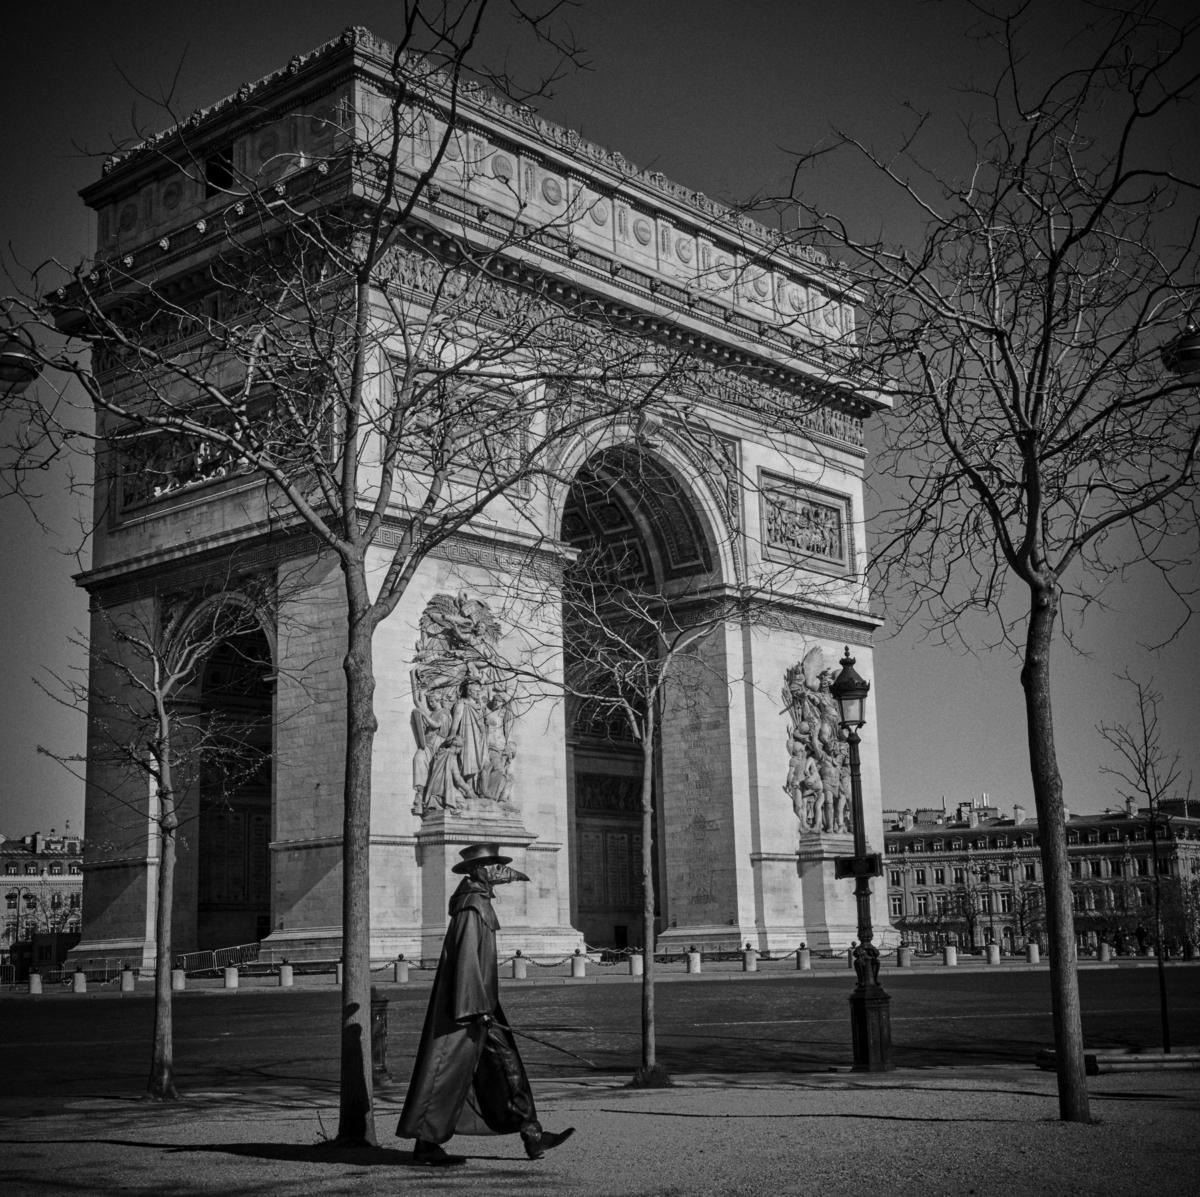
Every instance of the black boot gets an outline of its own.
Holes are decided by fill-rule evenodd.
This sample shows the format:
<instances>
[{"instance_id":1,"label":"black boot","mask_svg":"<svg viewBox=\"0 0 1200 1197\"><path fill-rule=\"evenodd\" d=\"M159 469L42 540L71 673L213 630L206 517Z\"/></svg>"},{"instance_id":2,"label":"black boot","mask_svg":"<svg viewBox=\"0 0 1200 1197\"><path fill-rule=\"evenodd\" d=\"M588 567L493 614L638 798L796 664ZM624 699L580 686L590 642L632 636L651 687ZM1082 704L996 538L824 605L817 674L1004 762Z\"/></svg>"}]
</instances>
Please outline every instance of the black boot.
<instances>
[{"instance_id":1,"label":"black boot","mask_svg":"<svg viewBox=\"0 0 1200 1197\"><path fill-rule=\"evenodd\" d=\"M437 1167L446 1167L462 1165L466 1163L466 1157L447 1153L441 1145L417 1138L413 1151L413 1160L415 1164Z\"/></svg>"},{"instance_id":2,"label":"black boot","mask_svg":"<svg viewBox=\"0 0 1200 1197\"><path fill-rule=\"evenodd\" d=\"M521 1136L525 1146L526 1153L530 1159L539 1159L543 1157L545 1152L559 1146L573 1135L574 1131L573 1126L560 1133L552 1133L544 1132L539 1126L536 1130L532 1128L522 1131Z\"/></svg>"}]
</instances>

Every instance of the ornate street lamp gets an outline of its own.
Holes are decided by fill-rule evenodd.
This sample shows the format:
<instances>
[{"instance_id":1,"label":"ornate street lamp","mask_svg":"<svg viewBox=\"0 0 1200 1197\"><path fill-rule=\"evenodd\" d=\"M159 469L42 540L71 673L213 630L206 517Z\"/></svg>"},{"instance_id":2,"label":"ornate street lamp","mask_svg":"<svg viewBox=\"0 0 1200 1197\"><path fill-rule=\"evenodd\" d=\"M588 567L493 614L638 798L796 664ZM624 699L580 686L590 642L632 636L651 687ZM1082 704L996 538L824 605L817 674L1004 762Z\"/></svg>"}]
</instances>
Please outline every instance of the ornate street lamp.
<instances>
[{"instance_id":1,"label":"ornate street lamp","mask_svg":"<svg viewBox=\"0 0 1200 1197\"><path fill-rule=\"evenodd\" d=\"M0 333L0 400L22 394L38 376L41 370L41 365L36 356L16 338L9 334Z\"/></svg>"},{"instance_id":2,"label":"ornate street lamp","mask_svg":"<svg viewBox=\"0 0 1200 1197\"><path fill-rule=\"evenodd\" d=\"M858 983L849 998L852 1016L853 1071L885 1071L891 1069L890 997L879 983L880 953L874 945L870 910L871 878L884 876L882 854L867 852L859 750L859 730L865 722L865 704L871 686L853 668L855 662L846 647L841 672L830 688L839 705L840 723L848 741L855 854L835 860L835 877L854 879L859 941L852 954Z\"/></svg>"}]
</instances>

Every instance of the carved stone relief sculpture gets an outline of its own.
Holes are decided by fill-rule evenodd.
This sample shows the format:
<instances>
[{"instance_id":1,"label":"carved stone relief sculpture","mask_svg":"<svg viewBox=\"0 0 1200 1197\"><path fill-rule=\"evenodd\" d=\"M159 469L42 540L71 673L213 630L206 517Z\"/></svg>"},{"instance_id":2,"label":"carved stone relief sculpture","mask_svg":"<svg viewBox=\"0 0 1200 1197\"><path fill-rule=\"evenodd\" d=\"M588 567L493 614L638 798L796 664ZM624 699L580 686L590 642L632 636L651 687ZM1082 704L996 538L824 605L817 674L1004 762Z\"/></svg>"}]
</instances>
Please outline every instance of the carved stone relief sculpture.
<instances>
[{"instance_id":1,"label":"carved stone relief sculpture","mask_svg":"<svg viewBox=\"0 0 1200 1197\"><path fill-rule=\"evenodd\" d=\"M410 674L414 704L411 723L416 745L413 761L414 814L423 818L437 810L466 815L512 813L512 762L516 751L512 741L512 695L503 683L498 654L500 625L486 603L461 592L457 597L438 593L428 603L419 621L420 636Z\"/></svg>"},{"instance_id":2,"label":"carved stone relief sculpture","mask_svg":"<svg viewBox=\"0 0 1200 1197\"><path fill-rule=\"evenodd\" d=\"M789 717L788 738L789 764L783 789L789 796L803 832L845 833L850 831L850 778L848 745L843 738L831 686L837 671L819 646L810 649L802 660L787 670L783 689L784 713Z\"/></svg>"}]
</instances>

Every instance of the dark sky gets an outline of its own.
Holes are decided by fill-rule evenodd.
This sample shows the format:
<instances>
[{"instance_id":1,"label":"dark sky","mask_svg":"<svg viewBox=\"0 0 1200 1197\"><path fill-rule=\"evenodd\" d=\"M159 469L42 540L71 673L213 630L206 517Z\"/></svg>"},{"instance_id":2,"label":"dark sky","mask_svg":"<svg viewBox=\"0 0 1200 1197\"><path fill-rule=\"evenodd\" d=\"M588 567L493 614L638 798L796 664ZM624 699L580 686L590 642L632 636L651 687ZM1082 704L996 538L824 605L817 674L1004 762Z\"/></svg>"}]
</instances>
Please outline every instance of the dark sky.
<instances>
[{"instance_id":1,"label":"dark sky","mask_svg":"<svg viewBox=\"0 0 1200 1197\"><path fill-rule=\"evenodd\" d=\"M973 18L963 0L859 0L855 4L785 0L584 0L570 19L591 67L562 81L541 112L634 161L720 199L774 191L788 175L789 151L809 147L835 123L882 147L896 144L905 101L934 111L929 152L951 163L962 84L979 75L983 55L965 34ZM223 97L356 23L394 37L398 18L393 4L351 2L91 3L20 4L6 11L0 133L0 238L22 263L77 258L89 247L92 221L75 193L99 175L99 160L82 154L128 138L135 123L162 124L129 85L151 92L168 84L182 60L179 97L184 111ZM80 536L60 478L47 479L46 534L20 508L0 507L0 833L82 826L82 785L36 751L38 743L62 752L82 748L82 725L37 690L32 678L72 667L68 636L86 623L86 601L71 581ZM982 628L972 656L921 643L912 630L888 638L886 628L876 658L885 807L958 801L985 791L1003 807L1022 801L1032 808L1018 662L1003 650L987 651ZM1110 610L1089 618L1078 639L1079 655L1060 642L1055 667L1056 729L1068 807L1096 811L1115 800L1111 781L1098 772L1107 755L1094 724L1129 717L1128 698L1112 677L1123 668L1154 679L1164 694L1165 738L1196 758L1200 631L1190 627L1165 653L1151 654L1142 646L1165 636L1180 613L1159 584L1140 576L1109 592ZM806 179L807 192L859 225L905 235L887 195L864 173L836 165ZM1074 20L1084 6L1044 1L1048 20ZM498 25L484 44L491 55L507 49L512 31ZM532 71L537 62L518 46L511 51L514 65Z\"/></svg>"}]
</instances>

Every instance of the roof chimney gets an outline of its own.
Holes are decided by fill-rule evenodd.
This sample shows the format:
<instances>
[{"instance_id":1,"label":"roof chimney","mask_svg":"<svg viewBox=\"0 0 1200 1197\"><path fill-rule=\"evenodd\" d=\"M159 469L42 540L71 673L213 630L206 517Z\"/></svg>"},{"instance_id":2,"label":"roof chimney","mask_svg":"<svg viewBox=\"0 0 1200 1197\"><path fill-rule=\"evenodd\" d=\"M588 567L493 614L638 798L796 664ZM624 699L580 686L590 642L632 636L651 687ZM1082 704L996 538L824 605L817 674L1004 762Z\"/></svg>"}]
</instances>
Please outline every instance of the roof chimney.
<instances>
[{"instance_id":1,"label":"roof chimney","mask_svg":"<svg viewBox=\"0 0 1200 1197\"><path fill-rule=\"evenodd\" d=\"M914 824L914 813L912 809L906 809L901 814L902 829L906 831L911 830Z\"/></svg>"},{"instance_id":2,"label":"roof chimney","mask_svg":"<svg viewBox=\"0 0 1200 1197\"><path fill-rule=\"evenodd\" d=\"M1128 817L1136 817L1138 813L1137 800L1132 796L1126 798L1126 813Z\"/></svg>"},{"instance_id":3,"label":"roof chimney","mask_svg":"<svg viewBox=\"0 0 1200 1197\"><path fill-rule=\"evenodd\" d=\"M1024 822L1026 814L1024 806L1017 804L1014 807L1014 825L1020 825Z\"/></svg>"},{"instance_id":4,"label":"roof chimney","mask_svg":"<svg viewBox=\"0 0 1200 1197\"><path fill-rule=\"evenodd\" d=\"M977 810L973 805L969 812L969 818L968 823L970 828L975 828L978 826L979 818Z\"/></svg>"}]
</instances>

